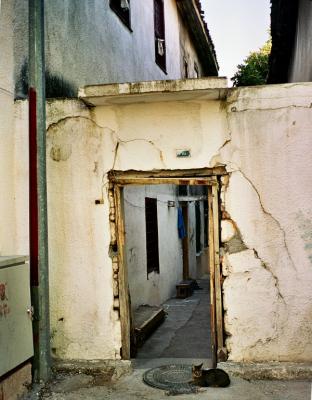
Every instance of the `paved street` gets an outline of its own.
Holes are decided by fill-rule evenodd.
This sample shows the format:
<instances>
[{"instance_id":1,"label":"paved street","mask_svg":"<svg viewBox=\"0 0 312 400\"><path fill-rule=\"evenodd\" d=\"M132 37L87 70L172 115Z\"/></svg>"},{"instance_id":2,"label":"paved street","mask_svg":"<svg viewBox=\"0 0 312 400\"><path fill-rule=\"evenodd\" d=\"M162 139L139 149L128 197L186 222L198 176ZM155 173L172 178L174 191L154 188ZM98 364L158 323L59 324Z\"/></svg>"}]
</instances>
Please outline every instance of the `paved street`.
<instances>
[{"instance_id":1,"label":"paved street","mask_svg":"<svg viewBox=\"0 0 312 400\"><path fill-rule=\"evenodd\" d=\"M164 391L147 386L142 381L142 375L148 364L146 361L145 366L138 366L131 375L126 376L122 378L117 382L109 384L98 381L92 377L83 374L74 376L59 376L55 381L39 394L36 390L32 395L25 398L25 400L43 399L48 400L102 400L106 399L113 400L157 400L168 399L168 395ZM239 378L232 378L232 382L229 388L208 388L197 394L183 395L174 396L175 399L198 400L205 399L228 400L310 400L311 386L310 382L286 381L254 381L250 382ZM150 361L149 366L153 365Z\"/></svg>"}]
</instances>

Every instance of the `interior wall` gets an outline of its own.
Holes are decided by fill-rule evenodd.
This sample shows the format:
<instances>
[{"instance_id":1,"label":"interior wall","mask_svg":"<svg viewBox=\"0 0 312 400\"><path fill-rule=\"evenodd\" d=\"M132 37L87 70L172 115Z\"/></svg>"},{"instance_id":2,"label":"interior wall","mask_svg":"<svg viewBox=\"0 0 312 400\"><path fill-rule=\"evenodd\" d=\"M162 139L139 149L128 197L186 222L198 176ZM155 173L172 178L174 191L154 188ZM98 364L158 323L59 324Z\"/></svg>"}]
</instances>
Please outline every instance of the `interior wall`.
<instances>
[{"instance_id":1,"label":"interior wall","mask_svg":"<svg viewBox=\"0 0 312 400\"><path fill-rule=\"evenodd\" d=\"M142 305L158 306L174 295L176 291L175 285L182 280L183 276L182 243L178 236L177 221L178 215L178 204L175 185L155 185L131 186L124 187L125 248L126 250L126 258L131 299L131 303L133 310ZM157 198L158 234L159 256L159 273L153 272L147 275L146 244L145 215L145 197ZM168 200L175 201L176 207L168 207Z\"/></svg>"}]
</instances>

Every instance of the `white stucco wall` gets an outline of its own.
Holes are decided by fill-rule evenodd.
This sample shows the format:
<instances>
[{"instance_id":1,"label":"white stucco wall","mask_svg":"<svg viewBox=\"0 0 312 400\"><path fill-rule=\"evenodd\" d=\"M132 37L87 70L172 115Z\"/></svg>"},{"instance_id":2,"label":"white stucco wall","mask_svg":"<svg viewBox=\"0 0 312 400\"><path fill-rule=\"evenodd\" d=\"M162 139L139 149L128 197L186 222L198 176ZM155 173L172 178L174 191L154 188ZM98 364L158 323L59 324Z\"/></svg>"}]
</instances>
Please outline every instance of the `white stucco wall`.
<instances>
[{"instance_id":1,"label":"white stucco wall","mask_svg":"<svg viewBox=\"0 0 312 400\"><path fill-rule=\"evenodd\" d=\"M14 238L16 226L14 212L14 170L13 165L14 159L13 155L14 149L14 104L13 65L13 26L12 21L13 15L12 2L8 0L2 0L0 12L0 47L1 51L0 62L0 191L1 195L0 208L0 219L1 223L0 236L0 254L15 254L16 250Z\"/></svg>"},{"instance_id":2,"label":"white stucco wall","mask_svg":"<svg viewBox=\"0 0 312 400\"><path fill-rule=\"evenodd\" d=\"M226 277L223 287L227 344L230 359L236 361L267 361L271 360L308 361L312 359L311 308L312 301L311 238L311 181L312 161L310 156L312 112L311 107L312 84L290 84L231 90L227 103L201 100L130 104L98 107L91 111L75 101L54 102L48 106L48 181L52 325L55 356L66 358L118 358L120 353L120 324L113 308L112 275L112 261L108 253L110 239L107 194L107 172L113 167L118 170L182 169L208 167L224 164L229 172L229 183L223 190L222 197L226 230L222 235L224 241L223 272ZM16 183L16 194L24 211L19 214L18 224L27 230L27 199L27 186L21 176ZM16 162L25 161L23 155L27 146L27 121L19 124L19 136L24 138L17 142ZM177 159L175 149L191 148L191 158ZM17 105L18 115L25 119L26 112L21 113L26 103ZM103 195L105 204L95 205L95 200ZM230 240L234 233L236 245Z\"/></svg>"},{"instance_id":3,"label":"white stucco wall","mask_svg":"<svg viewBox=\"0 0 312 400\"><path fill-rule=\"evenodd\" d=\"M176 193L176 186L172 185L157 185L155 186L148 185L144 186L135 186L125 187L124 192L125 236L126 257L132 309L136 309L138 306L146 304L158 306L171 297L175 295L176 290L175 285L183 279L182 243L178 236L177 221L178 203ZM159 256L159 273L152 272L147 277L145 214L145 197L157 198L158 234ZM167 202L170 200L175 201L177 207L168 207Z\"/></svg>"},{"instance_id":4,"label":"white stucco wall","mask_svg":"<svg viewBox=\"0 0 312 400\"><path fill-rule=\"evenodd\" d=\"M102 178L103 164L105 158L104 149L111 148L109 133L98 129L92 120L90 111L79 101L60 101L48 103L47 134L48 146L47 150L48 180L48 205L50 285L52 351L55 357L70 359L111 359L120 358L120 326L117 313L113 310L112 263L109 254L110 234L108 228L108 202L95 206L95 199L100 198L103 184ZM19 233L17 237L19 252L24 253L28 248L28 167L26 163L25 150L28 146L27 127L27 102L21 101L16 103L16 113L18 120L16 132L17 139L16 160L24 174L16 174L16 192L17 204L16 211Z\"/></svg>"},{"instance_id":5,"label":"white stucco wall","mask_svg":"<svg viewBox=\"0 0 312 400\"><path fill-rule=\"evenodd\" d=\"M231 172L229 184L225 197L225 206L231 218L237 225L247 249L239 253L228 255L228 276L224 283L224 303L226 311L226 330L230 335L227 340L227 345L230 351L230 360L252 360L307 361L312 359L311 260L311 224L312 208L310 199L312 194L311 176L312 160L307 149L311 148L311 128L312 114L310 106L310 99L312 92L312 84L301 85L297 84L259 87L234 90L228 101L229 141L221 150L221 158Z\"/></svg>"},{"instance_id":6,"label":"white stucco wall","mask_svg":"<svg viewBox=\"0 0 312 400\"><path fill-rule=\"evenodd\" d=\"M292 61L290 68L290 82L307 82L312 81L312 43L311 39L312 35L312 4L310 0L299 0L299 6L297 28L293 54Z\"/></svg>"}]
</instances>

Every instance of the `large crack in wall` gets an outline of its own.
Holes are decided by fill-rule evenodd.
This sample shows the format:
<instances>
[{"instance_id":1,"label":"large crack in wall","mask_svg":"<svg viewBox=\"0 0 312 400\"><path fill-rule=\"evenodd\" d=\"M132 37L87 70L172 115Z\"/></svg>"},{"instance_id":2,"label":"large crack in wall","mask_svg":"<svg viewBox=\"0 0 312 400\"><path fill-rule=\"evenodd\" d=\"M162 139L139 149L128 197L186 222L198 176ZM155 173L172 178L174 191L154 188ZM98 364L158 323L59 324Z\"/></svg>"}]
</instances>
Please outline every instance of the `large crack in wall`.
<instances>
[{"instance_id":1,"label":"large crack in wall","mask_svg":"<svg viewBox=\"0 0 312 400\"><path fill-rule=\"evenodd\" d=\"M281 233L283 238L284 247L286 251L291 264L295 271L296 271L296 267L289 250L286 239L286 233L278 219L264 207L260 194L255 185L252 181L241 169L237 168L237 172L239 172L250 185L256 194L258 198L259 202L259 204L263 213L271 218L277 226Z\"/></svg>"},{"instance_id":2,"label":"large crack in wall","mask_svg":"<svg viewBox=\"0 0 312 400\"><path fill-rule=\"evenodd\" d=\"M73 121L78 121L84 120L89 122L97 128L101 129L104 133L110 135L114 144L112 152L112 165L105 169L102 174L101 200L104 201L104 190L107 186L109 182L107 178L107 174L115 169L120 148L121 145L126 145L130 143L139 142L144 142L150 145L157 151L159 155L159 159L163 168L166 168L163 152L152 140L141 138L135 138L127 140L120 138L116 131L106 126L99 125L93 118L87 116L77 115L68 115L61 118L56 121L49 124L47 128L47 134L50 134L52 130L60 131L62 128L64 131L66 123ZM66 161L70 155L70 151L61 146L55 146L52 142L52 146L50 154L51 158L55 161ZM97 162L95 161L96 169L97 167Z\"/></svg>"},{"instance_id":3,"label":"large crack in wall","mask_svg":"<svg viewBox=\"0 0 312 400\"><path fill-rule=\"evenodd\" d=\"M277 302L276 305L272 300L271 311L275 316L272 320L272 330L268 336L259 338L255 337L255 341L249 344L245 349L241 348L242 354L247 354L253 349L258 348L258 346L266 346L278 339L278 333L284 329L284 323L280 318L280 312L279 303L287 312L287 305L282 292L278 276L274 272L269 263L261 258L256 248L248 246L245 242L237 222L233 220L226 208L226 192L230 183L231 177L233 173L239 173L244 178L257 194L261 209L265 215L269 216L280 229L280 223L264 208L259 192L251 181L242 173L237 169L228 174L228 182L223 185L221 197L222 198L221 213L222 220L221 227L225 228L224 224L231 225L231 228L226 228L227 231L224 235L221 231L221 237L223 236L223 242L224 254L229 256L245 252L252 251L253 257L261 263L259 265L272 277L272 286L275 289ZM237 334L232 329L233 320L228 326L227 314L229 309L225 308L225 330L227 337L226 342L229 358L231 358L232 350L232 342L227 341ZM222 271L225 276L224 282L235 275L235 272L226 269L229 267L223 261L224 258L222 256ZM241 276L242 282L252 279L253 275L252 270L249 272L245 271ZM223 290L231 290L228 286ZM226 145L231 141L227 141ZM241 331L243 335L244 330Z\"/></svg>"}]
</instances>

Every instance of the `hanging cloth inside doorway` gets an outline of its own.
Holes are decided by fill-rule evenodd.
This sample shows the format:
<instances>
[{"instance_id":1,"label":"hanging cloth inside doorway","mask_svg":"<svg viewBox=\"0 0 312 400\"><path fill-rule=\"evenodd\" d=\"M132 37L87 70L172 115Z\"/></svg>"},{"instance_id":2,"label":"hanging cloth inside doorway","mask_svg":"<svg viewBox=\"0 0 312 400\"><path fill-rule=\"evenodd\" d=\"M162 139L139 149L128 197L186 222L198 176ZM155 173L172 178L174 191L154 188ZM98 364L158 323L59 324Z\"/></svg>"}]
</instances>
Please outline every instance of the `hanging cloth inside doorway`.
<instances>
[{"instance_id":1,"label":"hanging cloth inside doorway","mask_svg":"<svg viewBox=\"0 0 312 400\"><path fill-rule=\"evenodd\" d=\"M178 209L178 230L179 238L182 239L186 237L186 233L185 228L183 216L182 209L180 206Z\"/></svg>"}]
</instances>

